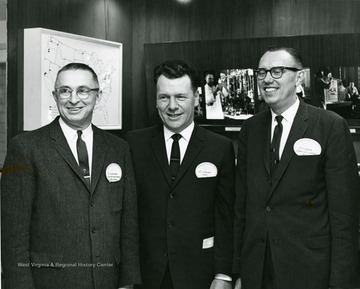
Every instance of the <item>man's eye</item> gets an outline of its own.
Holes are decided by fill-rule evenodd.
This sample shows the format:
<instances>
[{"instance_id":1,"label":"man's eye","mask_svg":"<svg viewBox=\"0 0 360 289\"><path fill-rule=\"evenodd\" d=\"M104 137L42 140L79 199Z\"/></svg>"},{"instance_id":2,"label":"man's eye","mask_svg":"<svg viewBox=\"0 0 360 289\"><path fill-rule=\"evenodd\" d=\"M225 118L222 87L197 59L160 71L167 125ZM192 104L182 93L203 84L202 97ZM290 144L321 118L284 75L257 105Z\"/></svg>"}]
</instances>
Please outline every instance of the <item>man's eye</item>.
<instances>
[{"instance_id":1,"label":"man's eye","mask_svg":"<svg viewBox=\"0 0 360 289\"><path fill-rule=\"evenodd\" d=\"M159 96L159 100L164 101L168 99L168 97L164 96Z\"/></svg>"},{"instance_id":2,"label":"man's eye","mask_svg":"<svg viewBox=\"0 0 360 289\"><path fill-rule=\"evenodd\" d=\"M71 90L67 88L60 88L59 91L61 94L71 93Z\"/></svg>"},{"instance_id":3,"label":"man's eye","mask_svg":"<svg viewBox=\"0 0 360 289\"><path fill-rule=\"evenodd\" d=\"M186 99L186 97L184 96L178 96L176 99L179 101L185 101Z\"/></svg>"},{"instance_id":4,"label":"man's eye","mask_svg":"<svg viewBox=\"0 0 360 289\"><path fill-rule=\"evenodd\" d=\"M88 92L88 89L84 88L79 88L77 91L78 93L83 94Z\"/></svg>"}]
</instances>

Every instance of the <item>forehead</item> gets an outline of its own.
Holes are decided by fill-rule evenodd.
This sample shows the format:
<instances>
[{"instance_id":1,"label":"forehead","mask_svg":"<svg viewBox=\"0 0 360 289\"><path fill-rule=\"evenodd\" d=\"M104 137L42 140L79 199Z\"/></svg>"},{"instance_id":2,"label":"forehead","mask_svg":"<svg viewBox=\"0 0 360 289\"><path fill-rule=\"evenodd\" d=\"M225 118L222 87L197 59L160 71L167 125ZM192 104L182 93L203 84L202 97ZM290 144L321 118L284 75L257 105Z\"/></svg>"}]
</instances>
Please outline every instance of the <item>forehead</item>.
<instances>
[{"instance_id":1,"label":"forehead","mask_svg":"<svg viewBox=\"0 0 360 289\"><path fill-rule=\"evenodd\" d=\"M95 84L95 82L93 78L93 76L90 71L83 70L77 69L79 70L70 70L64 71L59 74L57 79L57 83L58 85L67 86L76 86L87 85L87 86Z\"/></svg>"},{"instance_id":2,"label":"forehead","mask_svg":"<svg viewBox=\"0 0 360 289\"><path fill-rule=\"evenodd\" d=\"M269 68L277 66L290 66L290 67L294 65L294 61L292 57L288 52L282 50L280 51L266 52L261 58L259 62L259 68Z\"/></svg>"},{"instance_id":3,"label":"forehead","mask_svg":"<svg viewBox=\"0 0 360 289\"><path fill-rule=\"evenodd\" d=\"M157 85L157 93L162 94L171 94L188 93L189 90L191 90L191 81L189 77L190 76L185 75L179 78L171 79L168 78L163 75L162 75L158 78Z\"/></svg>"}]
</instances>

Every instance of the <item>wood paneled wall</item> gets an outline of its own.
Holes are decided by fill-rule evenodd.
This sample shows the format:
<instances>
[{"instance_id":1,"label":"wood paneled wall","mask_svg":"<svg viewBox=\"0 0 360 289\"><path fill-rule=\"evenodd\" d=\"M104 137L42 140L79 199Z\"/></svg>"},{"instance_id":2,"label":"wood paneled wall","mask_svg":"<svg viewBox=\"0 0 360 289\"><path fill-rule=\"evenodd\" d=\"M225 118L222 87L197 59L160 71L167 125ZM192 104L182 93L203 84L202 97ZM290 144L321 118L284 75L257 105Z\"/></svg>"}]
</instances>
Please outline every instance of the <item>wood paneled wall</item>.
<instances>
[{"instance_id":1,"label":"wood paneled wall","mask_svg":"<svg viewBox=\"0 0 360 289\"><path fill-rule=\"evenodd\" d=\"M360 33L360 1L356 0L194 0L189 4L185 5L173 0L32 0L8 0L8 137L10 138L22 131L22 92L18 87L18 81L23 76L18 72L22 64L19 60L18 34L23 28L40 27L120 42L124 43L123 116L124 132L115 132L121 135L129 129L145 127L149 125L148 107L155 104L149 103L146 93L144 43L152 43L251 38L302 35ZM249 53L257 53L258 48L254 47ZM303 53L312 49L310 44ZM232 53L238 53L235 48ZM332 49L330 46L323 49Z\"/></svg>"},{"instance_id":2,"label":"wood paneled wall","mask_svg":"<svg viewBox=\"0 0 360 289\"><path fill-rule=\"evenodd\" d=\"M135 76L140 83L145 83L144 67L148 70L154 67L147 67L144 58L144 43L152 44L157 43L197 41L223 40L229 44L226 54L221 48L208 51L212 49L204 43L203 47L199 49L196 63L212 61L215 68L220 63L224 65L229 63L229 68L234 66L233 59L240 53L250 60L258 57L271 42L271 39L263 42L263 46L246 46L237 47L231 40L235 39L268 38L285 36L360 33L360 1L356 0L194 0L188 5L181 4L174 0L134 0L135 7L133 17L133 30L137 35L133 42L134 51L133 56L133 72L142 72ZM133 122L134 128L146 126L152 121L153 115L145 115L146 107L155 106L151 95L147 95L151 100L143 98L147 93L145 86L133 84L133 98L139 107L133 107ZM310 51L320 56L325 49L330 53L333 48L341 44L339 39L325 45L318 43L308 43L302 46L302 54L306 57ZM174 48L173 56L186 54L187 44L182 47ZM333 55L341 61L345 54ZM155 53L166 53L161 50ZM148 55L155 58L159 55ZM349 47L356 43L348 43ZM141 114L135 113L141 110Z\"/></svg>"}]
</instances>

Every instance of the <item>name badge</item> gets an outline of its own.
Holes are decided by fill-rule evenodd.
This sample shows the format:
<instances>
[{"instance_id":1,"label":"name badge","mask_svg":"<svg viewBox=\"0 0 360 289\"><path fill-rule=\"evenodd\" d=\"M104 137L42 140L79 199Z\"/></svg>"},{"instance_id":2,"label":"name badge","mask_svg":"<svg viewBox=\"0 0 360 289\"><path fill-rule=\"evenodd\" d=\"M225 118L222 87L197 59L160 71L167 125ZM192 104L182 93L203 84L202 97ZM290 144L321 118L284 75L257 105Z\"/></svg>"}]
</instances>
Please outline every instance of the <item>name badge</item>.
<instances>
[{"instance_id":1,"label":"name badge","mask_svg":"<svg viewBox=\"0 0 360 289\"><path fill-rule=\"evenodd\" d=\"M198 165L195 170L195 175L196 173L197 178L203 178L216 177L218 172L217 168L213 163L207 162L203 162Z\"/></svg>"},{"instance_id":2,"label":"name badge","mask_svg":"<svg viewBox=\"0 0 360 289\"><path fill-rule=\"evenodd\" d=\"M120 180L122 176L122 171L121 167L117 164L116 163L112 163L108 165L106 169L106 177L109 182L116 182L120 181Z\"/></svg>"},{"instance_id":3,"label":"name badge","mask_svg":"<svg viewBox=\"0 0 360 289\"><path fill-rule=\"evenodd\" d=\"M321 145L316 141L312 139L308 138L304 138L297 140L294 144L293 149L294 147L294 152L299 156L319 155L321 154Z\"/></svg>"}]
</instances>

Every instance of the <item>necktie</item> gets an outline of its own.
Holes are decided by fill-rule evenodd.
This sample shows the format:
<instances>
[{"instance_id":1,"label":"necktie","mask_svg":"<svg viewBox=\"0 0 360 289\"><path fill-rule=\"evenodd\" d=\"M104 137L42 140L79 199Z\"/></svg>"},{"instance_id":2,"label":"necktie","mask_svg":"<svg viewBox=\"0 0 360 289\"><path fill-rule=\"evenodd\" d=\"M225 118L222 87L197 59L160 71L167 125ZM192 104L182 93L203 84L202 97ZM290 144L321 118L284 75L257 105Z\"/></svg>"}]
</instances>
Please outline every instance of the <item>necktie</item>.
<instances>
[{"instance_id":1,"label":"necktie","mask_svg":"<svg viewBox=\"0 0 360 289\"><path fill-rule=\"evenodd\" d=\"M173 135L172 136L173 142L171 151L170 160L171 177L173 181L176 177L177 173L180 166L180 153L179 140L182 136L179 134L175 134Z\"/></svg>"},{"instance_id":2,"label":"necktie","mask_svg":"<svg viewBox=\"0 0 360 289\"><path fill-rule=\"evenodd\" d=\"M81 138L82 132L80 129L79 131L77 131L78 136L77 143L77 149L79 165L80 168L84 178L87 184L90 186L90 177L89 166L88 155L87 151L86 144Z\"/></svg>"},{"instance_id":3,"label":"necktie","mask_svg":"<svg viewBox=\"0 0 360 289\"><path fill-rule=\"evenodd\" d=\"M270 162L271 176L274 176L277 166L280 161L279 150L283 127L281 123L283 118L281 115L279 115L275 117L277 124L274 130L273 138L271 143L270 158Z\"/></svg>"}]
</instances>

